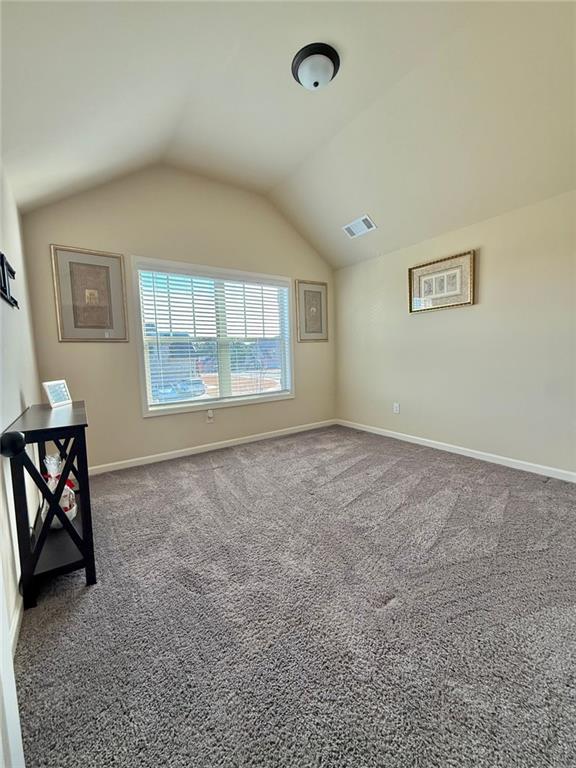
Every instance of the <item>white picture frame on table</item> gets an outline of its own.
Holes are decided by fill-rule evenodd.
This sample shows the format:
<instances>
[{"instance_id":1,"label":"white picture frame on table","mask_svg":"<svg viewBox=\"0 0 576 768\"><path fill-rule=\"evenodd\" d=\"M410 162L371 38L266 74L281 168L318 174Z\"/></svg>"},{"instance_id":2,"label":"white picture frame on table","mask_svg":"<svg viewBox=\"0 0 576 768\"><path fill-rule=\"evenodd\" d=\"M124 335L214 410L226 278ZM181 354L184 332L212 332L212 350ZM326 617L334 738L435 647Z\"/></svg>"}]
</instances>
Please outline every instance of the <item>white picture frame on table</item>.
<instances>
[{"instance_id":1,"label":"white picture frame on table","mask_svg":"<svg viewBox=\"0 0 576 768\"><path fill-rule=\"evenodd\" d=\"M67 384L65 380L55 380L53 381L41 382L47 396L51 407L54 408L72 404L71 396Z\"/></svg>"}]
</instances>

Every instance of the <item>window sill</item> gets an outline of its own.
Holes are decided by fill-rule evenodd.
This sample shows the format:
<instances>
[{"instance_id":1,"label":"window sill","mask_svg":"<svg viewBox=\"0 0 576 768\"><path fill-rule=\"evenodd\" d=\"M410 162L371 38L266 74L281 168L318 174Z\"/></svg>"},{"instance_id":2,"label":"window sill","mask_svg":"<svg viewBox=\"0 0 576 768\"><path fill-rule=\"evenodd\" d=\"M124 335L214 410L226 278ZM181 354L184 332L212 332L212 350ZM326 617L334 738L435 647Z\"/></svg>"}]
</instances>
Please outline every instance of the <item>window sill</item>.
<instances>
[{"instance_id":1,"label":"window sill","mask_svg":"<svg viewBox=\"0 0 576 768\"><path fill-rule=\"evenodd\" d=\"M246 406L247 405L265 403L296 398L294 392L282 392L277 394L240 397L212 401L206 400L194 403L189 401L181 404L170 404L163 406L144 406L143 413L144 418L178 414L197 411L204 411L228 407Z\"/></svg>"}]
</instances>

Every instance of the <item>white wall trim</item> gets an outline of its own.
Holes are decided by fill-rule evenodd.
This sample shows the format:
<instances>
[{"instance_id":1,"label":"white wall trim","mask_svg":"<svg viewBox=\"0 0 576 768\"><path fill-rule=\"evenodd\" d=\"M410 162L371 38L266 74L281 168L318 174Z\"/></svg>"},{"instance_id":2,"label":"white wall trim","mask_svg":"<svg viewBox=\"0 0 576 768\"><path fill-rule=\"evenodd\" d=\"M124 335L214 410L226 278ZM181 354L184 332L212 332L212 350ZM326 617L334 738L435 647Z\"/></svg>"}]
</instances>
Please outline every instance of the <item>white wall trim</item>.
<instances>
[{"instance_id":1,"label":"white wall trim","mask_svg":"<svg viewBox=\"0 0 576 768\"><path fill-rule=\"evenodd\" d=\"M10 641L12 652L13 658L16 652L16 651L23 615L23 600L19 595L14 609L10 623L9 633L10 631Z\"/></svg>"},{"instance_id":2,"label":"white wall trim","mask_svg":"<svg viewBox=\"0 0 576 768\"><path fill-rule=\"evenodd\" d=\"M94 466L89 469L91 475L95 475L159 462L188 456L243 444L265 440L306 431L332 426L338 422L334 420L326 420L267 432L240 437L162 453Z\"/></svg>"},{"instance_id":3,"label":"white wall trim","mask_svg":"<svg viewBox=\"0 0 576 768\"><path fill-rule=\"evenodd\" d=\"M245 444L327 427L335 425L367 432L448 452L466 456L488 462L569 482L576 483L576 472L529 462L421 437L393 431L382 428L339 419L332 419L261 433L191 447L94 466L90 468L90 474L95 475L165 461L243 444ZM10 632L15 639L12 644L14 648L22 616L21 605L12 622L14 629Z\"/></svg>"},{"instance_id":4,"label":"white wall trim","mask_svg":"<svg viewBox=\"0 0 576 768\"><path fill-rule=\"evenodd\" d=\"M0 765L12 768L25 768L16 686L14 672L12 639L13 629L18 627L18 622L14 620L14 615L9 618L4 580L3 569L0 567ZM15 616L19 610L14 610Z\"/></svg>"},{"instance_id":5,"label":"white wall trim","mask_svg":"<svg viewBox=\"0 0 576 768\"><path fill-rule=\"evenodd\" d=\"M413 443L448 452L454 453L520 470L570 482L576 483L576 472L528 462L521 460L441 442L417 436L410 435L381 428L338 419L334 422L341 426Z\"/></svg>"}]
</instances>

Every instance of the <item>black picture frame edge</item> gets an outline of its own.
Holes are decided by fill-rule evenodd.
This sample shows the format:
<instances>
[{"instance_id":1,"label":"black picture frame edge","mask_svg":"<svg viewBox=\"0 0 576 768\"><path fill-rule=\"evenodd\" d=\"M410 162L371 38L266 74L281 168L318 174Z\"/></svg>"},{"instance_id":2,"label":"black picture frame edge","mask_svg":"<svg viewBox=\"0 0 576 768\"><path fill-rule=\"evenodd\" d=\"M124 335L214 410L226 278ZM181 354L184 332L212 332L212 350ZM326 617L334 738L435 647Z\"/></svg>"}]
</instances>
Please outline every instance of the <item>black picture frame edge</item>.
<instances>
[{"instance_id":1,"label":"black picture frame edge","mask_svg":"<svg viewBox=\"0 0 576 768\"><path fill-rule=\"evenodd\" d=\"M0 297L9 304L12 308L19 309L19 304L15 297L11 295L10 284L10 280L15 280L16 273L14 269L8 261L4 253L0 252Z\"/></svg>"}]
</instances>

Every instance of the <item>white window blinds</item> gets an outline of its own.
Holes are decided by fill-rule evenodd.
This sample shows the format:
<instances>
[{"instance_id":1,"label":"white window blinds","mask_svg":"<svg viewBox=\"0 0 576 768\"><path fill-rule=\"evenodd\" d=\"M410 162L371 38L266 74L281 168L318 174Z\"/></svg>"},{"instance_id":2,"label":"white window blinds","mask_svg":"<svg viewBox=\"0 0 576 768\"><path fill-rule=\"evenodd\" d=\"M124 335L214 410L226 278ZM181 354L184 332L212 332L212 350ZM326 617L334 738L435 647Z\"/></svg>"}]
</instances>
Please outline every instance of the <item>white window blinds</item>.
<instances>
[{"instance_id":1,"label":"white window blinds","mask_svg":"<svg viewBox=\"0 0 576 768\"><path fill-rule=\"evenodd\" d=\"M140 295L147 401L149 410L160 410L168 405L214 403L242 398L256 399L291 392L289 293L289 283L259 281L143 269L138 269L138 279Z\"/></svg>"}]
</instances>

